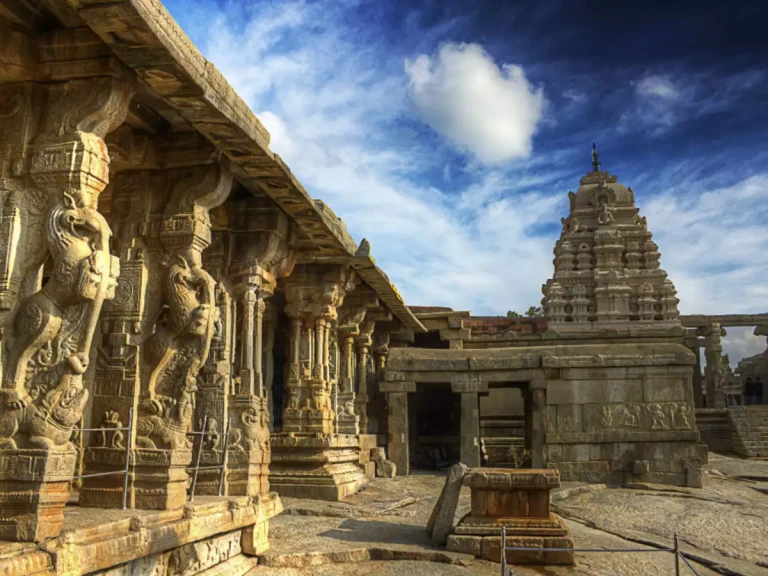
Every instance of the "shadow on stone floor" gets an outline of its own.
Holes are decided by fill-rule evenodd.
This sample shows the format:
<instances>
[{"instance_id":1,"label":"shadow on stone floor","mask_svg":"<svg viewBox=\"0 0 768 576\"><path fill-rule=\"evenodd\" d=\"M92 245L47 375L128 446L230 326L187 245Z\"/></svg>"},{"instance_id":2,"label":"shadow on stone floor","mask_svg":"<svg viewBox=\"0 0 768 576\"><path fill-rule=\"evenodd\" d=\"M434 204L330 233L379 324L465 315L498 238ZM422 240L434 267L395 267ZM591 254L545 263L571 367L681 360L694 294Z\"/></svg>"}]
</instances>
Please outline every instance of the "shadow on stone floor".
<instances>
[{"instance_id":1,"label":"shadow on stone floor","mask_svg":"<svg viewBox=\"0 0 768 576\"><path fill-rule=\"evenodd\" d=\"M338 527L319 534L321 536L349 542L373 542L378 543L411 545L435 549L443 549L433 546L430 542L425 527L418 525L401 524L374 520L366 520L348 519L341 523Z\"/></svg>"}]
</instances>

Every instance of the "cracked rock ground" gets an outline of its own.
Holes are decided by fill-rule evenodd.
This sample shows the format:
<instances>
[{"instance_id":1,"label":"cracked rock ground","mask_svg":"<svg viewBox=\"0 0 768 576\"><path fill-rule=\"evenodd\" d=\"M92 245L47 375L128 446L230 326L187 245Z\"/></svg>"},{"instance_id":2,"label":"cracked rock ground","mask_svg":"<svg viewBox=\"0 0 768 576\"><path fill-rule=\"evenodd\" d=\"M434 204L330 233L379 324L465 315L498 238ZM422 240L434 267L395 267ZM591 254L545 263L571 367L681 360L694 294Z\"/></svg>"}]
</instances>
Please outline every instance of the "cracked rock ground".
<instances>
[{"instance_id":1,"label":"cracked rock ground","mask_svg":"<svg viewBox=\"0 0 768 576\"><path fill-rule=\"evenodd\" d=\"M621 488L567 482L553 496L553 509L565 519L573 534L576 548L616 548L655 549L670 546L675 532L680 537L681 547L699 574L768 574L768 496L762 491L768 488L768 461L744 460L712 454L704 472L703 489L680 488L643 483ZM500 566L430 545L425 526L445 478L437 474L419 474L390 480L375 480L366 490L337 503L284 498L285 512L271 521L271 547L248 576L280 576L376 574L387 575L427 575L498 574ZM646 554L628 553L577 553L574 567L514 567L515 574L559 574L625 575L674 574L673 554L659 552ZM456 521L469 511L469 490L464 488L460 498Z\"/></svg>"}]
</instances>

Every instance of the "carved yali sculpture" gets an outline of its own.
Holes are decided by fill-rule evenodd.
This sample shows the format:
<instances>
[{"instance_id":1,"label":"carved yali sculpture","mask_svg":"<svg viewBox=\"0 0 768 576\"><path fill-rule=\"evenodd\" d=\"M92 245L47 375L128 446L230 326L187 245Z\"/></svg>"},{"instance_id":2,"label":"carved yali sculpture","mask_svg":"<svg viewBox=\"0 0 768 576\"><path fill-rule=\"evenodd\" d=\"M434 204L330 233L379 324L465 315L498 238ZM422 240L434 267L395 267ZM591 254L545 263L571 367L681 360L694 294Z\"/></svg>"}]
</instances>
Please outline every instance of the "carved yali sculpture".
<instances>
[{"instance_id":1,"label":"carved yali sculpture","mask_svg":"<svg viewBox=\"0 0 768 576\"><path fill-rule=\"evenodd\" d=\"M118 260L109 254L110 227L98 211L84 206L81 200L65 192L61 200L54 204L48 215L46 229L46 238L52 262L50 278L41 289L22 301L15 316L12 338L6 339L6 358L2 392L5 413L0 418L0 448L35 448L47 450L68 451L72 427L79 421L89 393L82 387L82 376L87 369L90 346L103 301L113 297L119 270Z\"/></svg>"},{"instance_id":2,"label":"carved yali sculpture","mask_svg":"<svg viewBox=\"0 0 768 576\"><path fill-rule=\"evenodd\" d=\"M157 330L146 343L147 361L154 366L150 376L147 399L139 406L142 413L137 426L137 445L146 448L187 448L188 444L185 434L192 420L194 395L197 390L197 378L200 370L207 358L215 324L214 305L214 279L197 263L177 254L176 261L168 267L163 295L166 306L157 323Z\"/></svg>"},{"instance_id":3,"label":"carved yali sculpture","mask_svg":"<svg viewBox=\"0 0 768 576\"><path fill-rule=\"evenodd\" d=\"M151 337L145 342L146 385L137 423L137 446L150 449L188 449L189 443L186 434L192 421L198 377L207 360L217 320L216 309L215 280L202 267L201 253L211 242L210 210L225 201L231 189L232 177L226 163L187 171L176 181L164 210L160 240L166 249L161 270L163 275L161 306Z\"/></svg>"}]
</instances>

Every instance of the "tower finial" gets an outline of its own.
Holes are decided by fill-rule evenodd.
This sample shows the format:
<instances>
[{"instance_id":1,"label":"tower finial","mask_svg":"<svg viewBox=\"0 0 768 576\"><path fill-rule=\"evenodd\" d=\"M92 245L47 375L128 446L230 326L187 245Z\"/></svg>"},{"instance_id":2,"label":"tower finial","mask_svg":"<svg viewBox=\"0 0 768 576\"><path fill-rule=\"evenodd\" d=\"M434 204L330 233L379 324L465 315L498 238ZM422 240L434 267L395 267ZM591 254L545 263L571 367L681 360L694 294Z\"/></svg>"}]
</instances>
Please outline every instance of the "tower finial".
<instances>
[{"instance_id":1,"label":"tower finial","mask_svg":"<svg viewBox=\"0 0 768 576\"><path fill-rule=\"evenodd\" d=\"M598 154L596 149L596 145L593 141L592 158L593 173L594 172L599 172L600 170L600 164Z\"/></svg>"},{"instance_id":2,"label":"tower finial","mask_svg":"<svg viewBox=\"0 0 768 576\"><path fill-rule=\"evenodd\" d=\"M597 149L594 142L592 142L592 172L600 172L600 159L597 155Z\"/></svg>"}]
</instances>

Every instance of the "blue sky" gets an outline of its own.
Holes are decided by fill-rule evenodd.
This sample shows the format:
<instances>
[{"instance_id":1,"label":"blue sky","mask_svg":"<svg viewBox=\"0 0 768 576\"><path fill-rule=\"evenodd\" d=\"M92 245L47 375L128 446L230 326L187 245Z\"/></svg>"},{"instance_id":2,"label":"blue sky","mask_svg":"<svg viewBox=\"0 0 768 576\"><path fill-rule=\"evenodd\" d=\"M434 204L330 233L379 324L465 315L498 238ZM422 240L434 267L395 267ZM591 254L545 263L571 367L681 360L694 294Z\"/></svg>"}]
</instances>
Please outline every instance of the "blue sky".
<instances>
[{"instance_id":1,"label":"blue sky","mask_svg":"<svg viewBox=\"0 0 768 576\"><path fill-rule=\"evenodd\" d=\"M590 168L590 144L596 140L604 168L635 190L635 198L662 252L661 264L678 288L682 313L768 312L768 151L765 146L768 115L768 46L762 26L768 14L764 1L714 2L641 3L586 1L489 2L336 0L330 2L166 0L166 6L207 58L218 67L272 133L271 148L283 157L313 196L327 201L357 241L368 237L375 257L411 305L446 305L482 316L524 309L541 301L541 286L552 273L552 250L568 208L567 193ZM733 359L762 351L766 342L745 330L731 329L725 344Z\"/></svg>"}]
</instances>

